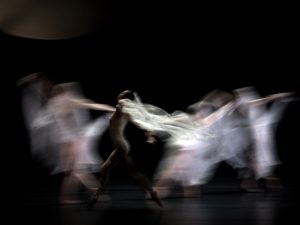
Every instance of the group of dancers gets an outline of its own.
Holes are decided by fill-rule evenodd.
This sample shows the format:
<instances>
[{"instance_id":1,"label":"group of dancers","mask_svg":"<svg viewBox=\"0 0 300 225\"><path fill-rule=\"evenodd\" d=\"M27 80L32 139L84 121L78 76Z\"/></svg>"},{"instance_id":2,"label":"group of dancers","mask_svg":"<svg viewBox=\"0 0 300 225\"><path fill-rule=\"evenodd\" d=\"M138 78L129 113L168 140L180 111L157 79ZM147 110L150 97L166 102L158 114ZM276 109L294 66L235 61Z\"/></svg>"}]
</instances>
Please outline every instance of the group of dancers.
<instances>
[{"instance_id":1,"label":"group of dancers","mask_svg":"<svg viewBox=\"0 0 300 225\"><path fill-rule=\"evenodd\" d=\"M30 138L31 149L33 156L45 163L50 169L52 174L65 173L61 189L61 202L66 203L74 202L73 196L69 194L77 191L81 182L91 193L92 197L87 207L92 208L99 200L100 196L105 194L110 172L118 163L124 163L129 176L133 178L151 199L162 207L161 198L168 196L173 185L180 184L186 195L190 194L191 188L206 184L213 176L219 164L224 161L238 171L241 178L252 176L257 180L261 180L271 176L275 166L280 163L276 150L275 136L276 132L276 126L282 117L288 103L293 100L292 93L280 93L262 97L258 93L254 87L246 87L227 92L220 90L213 90L197 102L189 106L185 112L177 111L170 113L154 105L143 103L138 94L127 90L118 95L116 107L105 104L100 104L85 98L78 83L72 83L54 84L41 73L36 73L25 77L18 81L18 85L22 86L23 93L22 98L24 119ZM125 136L124 131L129 121L144 131L150 143L163 137L164 145L164 151L152 181L136 169L129 155L130 145ZM105 161L97 153L97 143L107 128L109 130L112 144L114 149ZM89 109L104 111L103 115L96 119L92 120L88 113ZM94 173L100 171L100 178L96 177Z\"/></svg>"}]
</instances>

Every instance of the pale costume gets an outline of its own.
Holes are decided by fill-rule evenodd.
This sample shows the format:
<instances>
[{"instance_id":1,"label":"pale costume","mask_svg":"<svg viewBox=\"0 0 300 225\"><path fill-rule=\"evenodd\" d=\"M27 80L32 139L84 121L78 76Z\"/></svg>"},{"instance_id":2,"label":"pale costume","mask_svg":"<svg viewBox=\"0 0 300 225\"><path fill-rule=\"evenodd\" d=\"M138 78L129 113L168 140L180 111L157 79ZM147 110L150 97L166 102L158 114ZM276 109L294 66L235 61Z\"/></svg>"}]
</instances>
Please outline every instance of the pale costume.
<instances>
[{"instance_id":1,"label":"pale costume","mask_svg":"<svg viewBox=\"0 0 300 225\"><path fill-rule=\"evenodd\" d=\"M254 172L254 174L257 179L266 177L272 175L273 170L276 165L281 164L277 154L275 140L276 128L278 123L282 117L284 110L287 106L288 101L286 97L290 96L292 93L281 93L268 96L265 98L261 98L257 92L253 87L245 87L247 88L237 89L236 91L238 98L239 104L241 109L244 110L247 116L251 130L253 139L253 144L252 165ZM269 107L267 107L267 103L271 102Z\"/></svg>"},{"instance_id":2,"label":"pale costume","mask_svg":"<svg viewBox=\"0 0 300 225\"><path fill-rule=\"evenodd\" d=\"M37 160L41 161L51 172L56 170L59 159L59 154L56 142L56 134L55 136L56 125L53 121L53 117L48 113L47 106L50 90L52 88L53 84L48 80L43 77L40 77L37 73L26 77L22 80L28 79L27 83L22 83L24 86L22 92L22 106L24 122L28 132L30 141L30 148L32 156Z\"/></svg>"},{"instance_id":3,"label":"pale costume","mask_svg":"<svg viewBox=\"0 0 300 225\"><path fill-rule=\"evenodd\" d=\"M93 121L92 122L86 108L90 108L108 111L114 111L113 107L105 105L92 103L84 99L77 83L68 83L54 86L51 91L52 97L48 98L46 103L42 106L38 96L32 96L25 92L23 97L24 99L24 115L26 119L28 128L31 135L31 140L33 155L39 159L48 166L52 174L64 172L66 175L63 181L62 195L77 191L79 182L91 190L98 186L98 180L91 174L100 170L101 160L96 150L97 142L109 125L109 114L104 115Z\"/></svg>"}]
</instances>

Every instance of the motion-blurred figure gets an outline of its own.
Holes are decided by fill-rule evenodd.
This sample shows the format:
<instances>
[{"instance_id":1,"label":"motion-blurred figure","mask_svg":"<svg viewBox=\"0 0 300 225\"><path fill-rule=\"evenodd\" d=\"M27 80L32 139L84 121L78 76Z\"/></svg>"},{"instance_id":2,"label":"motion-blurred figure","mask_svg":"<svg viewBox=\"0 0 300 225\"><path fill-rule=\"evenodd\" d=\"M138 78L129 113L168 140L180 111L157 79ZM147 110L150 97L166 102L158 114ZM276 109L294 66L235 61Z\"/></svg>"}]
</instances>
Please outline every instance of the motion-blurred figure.
<instances>
[{"instance_id":1,"label":"motion-blurred figure","mask_svg":"<svg viewBox=\"0 0 300 225\"><path fill-rule=\"evenodd\" d=\"M43 90L48 92L48 98L44 107L35 107L35 111L30 116L30 112L35 104L41 106L37 99L31 99L24 96L25 99L29 100L24 106L25 117L31 118L28 124L29 131L40 130L47 130L43 139L39 139L40 133L35 136L31 137L31 140L38 140L38 147L43 151L35 152L45 160L51 162L51 170L52 174L61 173L65 174L62 184L61 197L62 203L71 203L77 200L71 198L68 194L73 194L77 192L80 182L89 190L93 190L98 186L98 182L92 173L99 169L101 161L94 148L97 141L108 126L109 116L105 115L96 120L91 122L86 109L88 108L105 111L113 112L115 108L108 105L94 103L82 97L78 84L74 83L66 83L52 86L51 90ZM35 143L33 143L33 149L36 148Z\"/></svg>"},{"instance_id":2,"label":"motion-blurred figure","mask_svg":"<svg viewBox=\"0 0 300 225\"><path fill-rule=\"evenodd\" d=\"M273 176L274 167L280 163L280 161L277 154L275 141L276 141L275 135L277 126L287 106L293 99L290 96L294 93L283 93L273 94L263 98L258 94L254 87L247 87L235 90L235 91L240 109L244 112L247 117L251 131L253 147L250 157L250 167L254 175L257 180L263 181L263 186L267 177Z\"/></svg>"},{"instance_id":3,"label":"motion-blurred figure","mask_svg":"<svg viewBox=\"0 0 300 225\"><path fill-rule=\"evenodd\" d=\"M234 109L234 105L231 95L219 90L216 90L211 92L198 102L188 107L189 114L181 113L187 115L185 123L193 124L192 129L181 129L182 135L172 136L167 140L165 154L157 170L155 177L156 180L155 187L158 190L161 197L167 197L173 185L178 184L183 188L185 197L192 196L199 193L199 186L207 183L213 175L219 162L235 158L232 152L229 154L225 146L222 145L222 123Z\"/></svg>"},{"instance_id":4,"label":"motion-blurred figure","mask_svg":"<svg viewBox=\"0 0 300 225\"><path fill-rule=\"evenodd\" d=\"M59 159L56 148L55 141L55 123L44 123L41 127L41 121L45 120L41 118L46 118L48 114L47 111L47 106L54 83L47 78L43 73L39 72L38 73L34 73L24 77L17 82L18 86L22 87L22 106L24 122L28 132L30 144L30 148L32 156L36 159L42 162L51 172L55 171Z\"/></svg>"}]
</instances>

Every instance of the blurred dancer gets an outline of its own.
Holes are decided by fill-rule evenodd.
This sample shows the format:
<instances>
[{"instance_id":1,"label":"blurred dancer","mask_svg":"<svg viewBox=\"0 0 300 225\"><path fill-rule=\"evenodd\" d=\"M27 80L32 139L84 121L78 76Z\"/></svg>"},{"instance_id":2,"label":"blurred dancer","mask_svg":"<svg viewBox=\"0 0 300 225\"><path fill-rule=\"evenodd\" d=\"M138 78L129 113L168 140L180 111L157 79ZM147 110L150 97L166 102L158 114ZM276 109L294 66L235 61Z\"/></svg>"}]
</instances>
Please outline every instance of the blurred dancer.
<instances>
[{"instance_id":1,"label":"blurred dancer","mask_svg":"<svg viewBox=\"0 0 300 225\"><path fill-rule=\"evenodd\" d=\"M254 87L248 87L244 88L235 90L235 91L240 109L245 113L248 119L253 139L253 150L251 153L251 166L249 166L254 174L255 178L262 183L262 185L265 189L265 181L268 177L273 176L274 167L280 163L276 151L275 136L277 125L281 118L285 109L292 99L290 96L294 93L283 93L273 94L263 98L258 94Z\"/></svg>"},{"instance_id":2,"label":"blurred dancer","mask_svg":"<svg viewBox=\"0 0 300 225\"><path fill-rule=\"evenodd\" d=\"M219 90L214 90L207 95L198 102L188 107L188 111L185 123L189 123L193 125L190 129L185 129L181 130L182 134L180 135L173 136L167 140L165 154L159 165L155 175L156 181L154 187L158 192L160 197L167 197L173 185L178 184L183 188L185 198L198 194L200 189L199 186L207 183L212 176L218 165L225 158L220 154L220 139L221 135L220 128L220 123L227 115L233 111L234 105L232 101L232 96ZM223 148L221 151L226 151Z\"/></svg>"},{"instance_id":3,"label":"blurred dancer","mask_svg":"<svg viewBox=\"0 0 300 225\"><path fill-rule=\"evenodd\" d=\"M39 72L28 75L17 81L18 86L22 87L22 106L24 122L26 128L28 132L30 144L30 148L32 156L42 162L52 172L56 167L58 159L57 151L55 151L55 143L54 136L55 124L51 123L46 123L41 126L39 121L44 121L48 114L47 111L47 106L54 83L50 80L43 74L43 73Z\"/></svg>"},{"instance_id":4,"label":"blurred dancer","mask_svg":"<svg viewBox=\"0 0 300 225\"><path fill-rule=\"evenodd\" d=\"M97 180L92 173L97 171L101 162L100 157L95 153L94 149L96 142L101 136L108 126L109 116L105 115L92 122L89 117L86 109L90 108L92 109L113 112L115 108L108 105L95 103L82 97L78 84L74 83L54 85L51 89L45 89L41 88L43 94L46 91L48 99L45 100L45 104L41 105L40 99L24 95L25 102L24 107L25 116L30 118L28 125L29 132L36 134L30 138L32 142L34 139L33 148L39 150L34 152L39 156L43 158L43 162L50 164L51 174L61 173L65 174L62 182L61 199L61 203L72 203L78 201L68 196L77 192L81 182L88 190L93 190L99 185ZM37 79L30 79L30 85L36 87ZM36 105L40 107L32 107Z\"/></svg>"}]
</instances>

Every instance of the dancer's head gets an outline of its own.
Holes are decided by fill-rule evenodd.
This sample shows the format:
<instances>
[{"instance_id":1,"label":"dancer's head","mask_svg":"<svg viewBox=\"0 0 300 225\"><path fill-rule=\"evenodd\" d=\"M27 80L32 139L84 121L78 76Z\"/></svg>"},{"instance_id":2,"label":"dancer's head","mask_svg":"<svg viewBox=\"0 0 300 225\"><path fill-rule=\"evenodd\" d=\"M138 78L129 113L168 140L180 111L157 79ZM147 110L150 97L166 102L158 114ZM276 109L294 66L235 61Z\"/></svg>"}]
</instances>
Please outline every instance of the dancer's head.
<instances>
[{"instance_id":1,"label":"dancer's head","mask_svg":"<svg viewBox=\"0 0 300 225\"><path fill-rule=\"evenodd\" d=\"M133 94L132 93L130 90L126 90L122 92L118 95L117 99L118 101L122 99L129 98L131 97L129 96Z\"/></svg>"}]
</instances>

